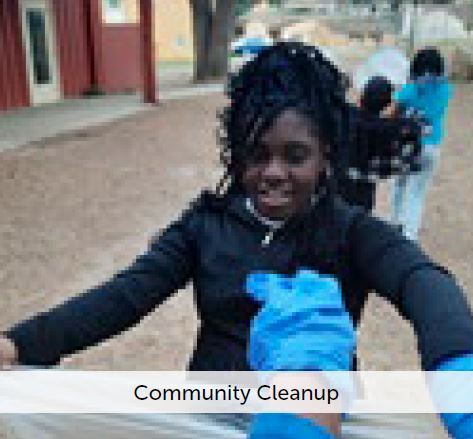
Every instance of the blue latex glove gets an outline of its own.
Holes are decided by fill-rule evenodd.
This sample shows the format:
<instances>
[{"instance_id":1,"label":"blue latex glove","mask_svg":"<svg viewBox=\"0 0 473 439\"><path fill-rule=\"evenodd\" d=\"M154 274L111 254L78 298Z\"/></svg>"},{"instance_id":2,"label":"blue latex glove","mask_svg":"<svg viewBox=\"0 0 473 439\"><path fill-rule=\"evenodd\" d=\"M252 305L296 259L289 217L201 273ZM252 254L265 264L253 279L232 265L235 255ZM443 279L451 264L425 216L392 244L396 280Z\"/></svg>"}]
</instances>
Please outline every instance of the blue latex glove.
<instances>
[{"instance_id":1,"label":"blue latex glove","mask_svg":"<svg viewBox=\"0 0 473 439\"><path fill-rule=\"evenodd\" d=\"M333 277L320 275L310 270L301 270L292 278L270 273L257 273L249 275L247 282L247 292L256 299L263 302L262 308L251 324L249 350L249 362L253 370L302 370L343 371L350 370L355 346L355 335L352 321L344 305L339 285Z\"/></svg>"},{"instance_id":2,"label":"blue latex glove","mask_svg":"<svg viewBox=\"0 0 473 439\"><path fill-rule=\"evenodd\" d=\"M250 329L249 362L253 370L311 370L330 371L350 369L355 345L355 336L352 322L345 308L339 286L335 279L306 270L301 270L292 278L270 273L254 273L247 278L247 292L257 300L263 303L263 307L253 321ZM311 421L292 414L257 414L253 421L249 437L253 439L288 439L292 438L305 439L328 439L333 437L327 430Z\"/></svg>"},{"instance_id":3,"label":"blue latex glove","mask_svg":"<svg viewBox=\"0 0 473 439\"><path fill-rule=\"evenodd\" d=\"M255 417L250 430L249 438L254 439L333 439L334 437L323 427L317 425L310 420L306 419L290 414L271 413L269 414L260 414Z\"/></svg>"},{"instance_id":4,"label":"blue latex glove","mask_svg":"<svg viewBox=\"0 0 473 439\"><path fill-rule=\"evenodd\" d=\"M455 439L469 439L473 438L473 414L469 413L443 413L445 414L440 414L440 416L451 437ZM443 362L437 367L436 371L473 371L473 353L457 357L451 358Z\"/></svg>"}]
</instances>

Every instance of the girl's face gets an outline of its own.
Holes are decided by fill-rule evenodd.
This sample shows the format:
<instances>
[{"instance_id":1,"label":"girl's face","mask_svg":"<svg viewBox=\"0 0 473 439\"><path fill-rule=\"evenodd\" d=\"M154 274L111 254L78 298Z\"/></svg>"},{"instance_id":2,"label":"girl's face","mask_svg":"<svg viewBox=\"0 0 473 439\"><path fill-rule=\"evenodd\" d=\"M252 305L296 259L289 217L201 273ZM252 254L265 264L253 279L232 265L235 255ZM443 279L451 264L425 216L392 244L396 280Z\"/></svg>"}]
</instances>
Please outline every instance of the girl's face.
<instances>
[{"instance_id":1,"label":"girl's face","mask_svg":"<svg viewBox=\"0 0 473 439\"><path fill-rule=\"evenodd\" d=\"M259 145L255 147L254 154L249 159L245 170L242 176L243 183L248 195L252 198L259 213L264 216L273 219L286 219L307 207L316 188L322 172L327 164L323 154L323 147L320 141L313 133L305 116L293 109L287 109L279 116L261 138Z\"/></svg>"}]
</instances>

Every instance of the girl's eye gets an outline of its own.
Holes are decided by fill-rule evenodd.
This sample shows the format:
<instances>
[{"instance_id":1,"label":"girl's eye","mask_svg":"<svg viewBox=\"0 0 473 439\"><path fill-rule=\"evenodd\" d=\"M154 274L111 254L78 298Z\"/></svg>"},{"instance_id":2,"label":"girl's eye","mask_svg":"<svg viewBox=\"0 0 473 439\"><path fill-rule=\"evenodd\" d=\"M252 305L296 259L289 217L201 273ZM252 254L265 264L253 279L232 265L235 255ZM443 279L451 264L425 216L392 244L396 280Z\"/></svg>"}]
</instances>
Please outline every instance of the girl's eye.
<instances>
[{"instance_id":1,"label":"girl's eye","mask_svg":"<svg viewBox=\"0 0 473 439\"><path fill-rule=\"evenodd\" d=\"M296 147L298 148L290 148L286 153L286 160L289 165L297 166L303 164L306 160L308 157L308 152L306 148Z\"/></svg>"}]
</instances>

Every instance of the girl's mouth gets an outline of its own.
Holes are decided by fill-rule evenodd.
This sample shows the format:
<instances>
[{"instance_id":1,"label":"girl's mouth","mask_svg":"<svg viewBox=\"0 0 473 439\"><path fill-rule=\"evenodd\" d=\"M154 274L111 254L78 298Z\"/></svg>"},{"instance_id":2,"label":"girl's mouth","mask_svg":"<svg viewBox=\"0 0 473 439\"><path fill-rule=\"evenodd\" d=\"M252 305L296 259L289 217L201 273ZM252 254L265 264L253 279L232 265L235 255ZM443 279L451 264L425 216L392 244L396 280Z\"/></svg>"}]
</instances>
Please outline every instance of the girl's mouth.
<instances>
[{"instance_id":1,"label":"girl's mouth","mask_svg":"<svg viewBox=\"0 0 473 439\"><path fill-rule=\"evenodd\" d=\"M290 191L276 190L270 190L258 191L258 195L259 205L272 208L280 207L284 207L291 204L293 200L293 196Z\"/></svg>"}]
</instances>

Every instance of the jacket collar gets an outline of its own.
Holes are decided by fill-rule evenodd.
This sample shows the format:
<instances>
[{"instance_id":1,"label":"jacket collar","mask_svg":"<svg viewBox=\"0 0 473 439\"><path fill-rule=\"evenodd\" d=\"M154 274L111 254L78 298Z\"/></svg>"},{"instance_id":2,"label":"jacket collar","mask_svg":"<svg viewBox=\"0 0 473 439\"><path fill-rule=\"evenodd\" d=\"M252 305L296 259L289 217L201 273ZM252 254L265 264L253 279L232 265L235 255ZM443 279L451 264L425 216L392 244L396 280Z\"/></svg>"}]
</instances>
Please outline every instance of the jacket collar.
<instances>
[{"instance_id":1,"label":"jacket collar","mask_svg":"<svg viewBox=\"0 0 473 439\"><path fill-rule=\"evenodd\" d=\"M232 216L245 223L251 226L259 229L263 231L268 230L269 227L264 225L263 223L258 220L258 218L249 211L246 205L246 196L242 194L238 194L236 195L232 195L227 205L226 209L228 213Z\"/></svg>"},{"instance_id":2,"label":"jacket collar","mask_svg":"<svg viewBox=\"0 0 473 439\"><path fill-rule=\"evenodd\" d=\"M240 221L260 230L266 232L271 229L271 227L262 223L247 207L246 202L247 196L239 193L231 196L226 207L226 210L228 214L236 218ZM300 216L296 216L287 220L278 230L286 230L300 224L301 218ZM315 202L317 204L321 203L329 196L327 193L323 193ZM316 205L314 208L317 209Z\"/></svg>"}]
</instances>

